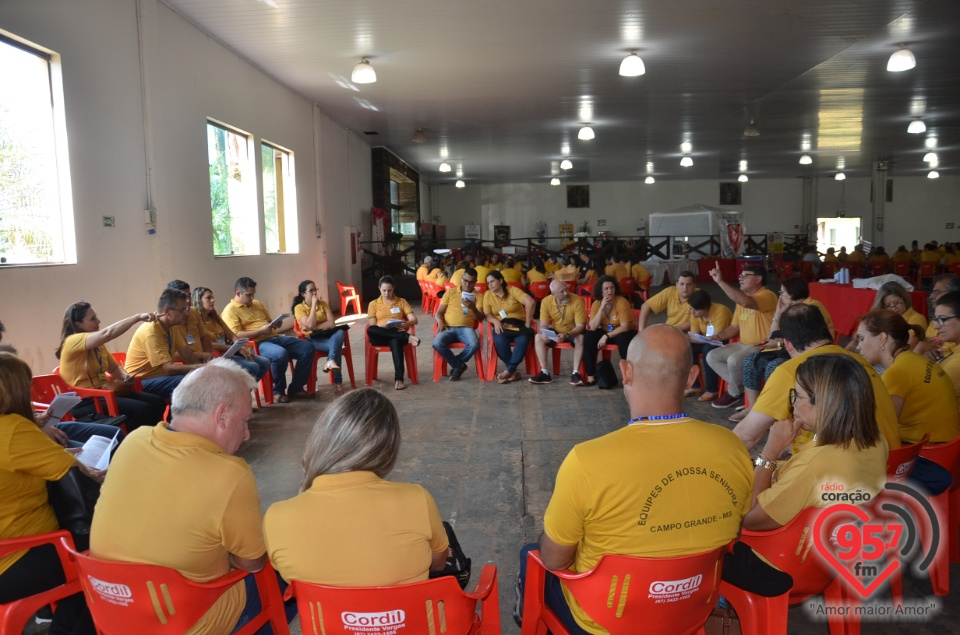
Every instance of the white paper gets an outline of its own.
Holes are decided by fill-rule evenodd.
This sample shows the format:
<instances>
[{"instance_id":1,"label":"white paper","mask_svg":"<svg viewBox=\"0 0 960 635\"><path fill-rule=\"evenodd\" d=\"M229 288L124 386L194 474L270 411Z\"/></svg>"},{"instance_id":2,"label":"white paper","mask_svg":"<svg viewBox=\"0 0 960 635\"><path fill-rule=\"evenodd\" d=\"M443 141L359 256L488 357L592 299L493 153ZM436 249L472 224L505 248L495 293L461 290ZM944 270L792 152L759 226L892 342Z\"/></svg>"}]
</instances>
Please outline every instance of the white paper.
<instances>
[{"instance_id":1,"label":"white paper","mask_svg":"<svg viewBox=\"0 0 960 635\"><path fill-rule=\"evenodd\" d=\"M695 333L691 333L692 338L697 342L703 344L714 346L722 346L724 342L709 339L699 334Z\"/></svg>"},{"instance_id":2,"label":"white paper","mask_svg":"<svg viewBox=\"0 0 960 635\"><path fill-rule=\"evenodd\" d=\"M387 328L399 328L401 324L402 326L403 321L399 320L391 319L392 320L388 320L385 326Z\"/></svg>"},{"instance_id":3,"label":"white paper","mask_svg":"<svg viewBox=\"0 0 960 635\"><path fill-rule=\"evenodd\" d=\"M291 317L291 313L284 313L274 318L270 325L273 328L278 328L283 321L287 318Z\"/></svg>"},{"instance_id":4,"label":"white paper","mask_svg":"<svg viewBox=\"0 0 960 635\"><path fill-rule=\"evenodd\" d=\"M249 342L249 338L238 338L222 356L223 358L229 358L233 356L242 348Z\"/></svg>"},{"instance_id":5,"label":"white paper","mask_svg":"<svg viewBox=\"0 0 960 635\"><path fill-rule=\"evenodd\" d=\"M58 421L75 406L80 403L82 399L77 396L75 392L66 392L57 395L49 405L47 411L52 419Z\"/></svg>"},{"instance_id":6,"label":"white paper","mask_svg":"<svg viewBox=\"0 0 960 635\"><path fill-rule=\"evenodd\" d=\"M559 341L557 333L553 330L544 328L540 332L544 337L552 341Z\"/></svg>"},{"instance_id":7,"label":"white paper","mask_svg":"<svg viewBox=\"0 0 960 635\"><path fill-rule=\"evenodd\" d=\"M76 456L77 460L91 468L97 470L106 470L109 466L111 456L110 452L117 444L116 438L119 433L119 427L113 437L109 439L107 437L96 435L92 436L82 447L80 452Z\"/></svg>"}]
</instances>

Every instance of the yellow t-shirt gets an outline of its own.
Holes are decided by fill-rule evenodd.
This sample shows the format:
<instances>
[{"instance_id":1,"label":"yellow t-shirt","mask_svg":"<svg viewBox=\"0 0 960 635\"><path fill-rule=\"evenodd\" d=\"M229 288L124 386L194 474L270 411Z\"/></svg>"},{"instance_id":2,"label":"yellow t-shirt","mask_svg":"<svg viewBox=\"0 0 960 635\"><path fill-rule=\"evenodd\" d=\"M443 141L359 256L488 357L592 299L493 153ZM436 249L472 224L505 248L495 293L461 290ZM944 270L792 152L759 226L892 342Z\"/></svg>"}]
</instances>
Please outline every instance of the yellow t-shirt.
<instances>
[{"instance_id":1,"label":"yellow t-shirt","mask_svg":"<svg viewBox=\"0 0 960 635\"><path fill-rule=\"evenodd\" d=\"M639 264L635 264L631 267L631 271L632 277L636 280L638 285L643 286L643 283L650 279L650 273L643 265L638 263Z\"/></svg>"},{"instance_id":2,"label":"yellow t-shirt","mask_svg":"<svg viewBox=\"0 0 960 635\"><path fill-rule=\"evenodd\" d=\"M224 328L217 316L206 313L202 313L200 317L204 327L214 343L226 344L227 336ZM229 337L233 340L233 333Z\"/></svg>"},{"instance_id":3,"label":"yellow t-shirt","mask_svg":"<svg viewBox=\"0 0 960 635\"><path fill-rule=\"evenodd\" d=\"M489 274L492 269L482 266L476 266L475 270L477 274L477 282L485 284L487 275ZM458 286L459 286L459 281L457 282Z\"/></svg>"},{"instance_id":4,"label":"yellow t-shirt","mask_svg":"<svg viewBox=\"0 0 960 635\"><path fill-rule=\"evenodd\" d=\"M416 272L416 280L421 281L426 280L430 270L426 265L421 265Z\"/></svg>"},{"instance_id":5,"label":"yellow t-shirt","mask_svg":"<svg viewBox=\"0 0 960 635\"><path fill-rule=\"evenodd\" d=\"M936 340L940 342L940 348L943 355L948 356L952 354L956 346L955 342L946 341L942 341L939 334L939 327L931 320L926 328L925 335L925 340Z\"/></svg>"},{"instance_id":6,"label":"yellow t-shirt","mask_svg":"<svg viewBox=\"0 0 960 635\"><path fill-rule=\"evenodd\" d=\"M449 326L460 327L476 327L477 321L474 312L465 308L462 304L462 291L460 286L446 291L439 307L438 312L443 314L445 323ZM475 305L482 313L482 308L485 294L481 292L476 292Z\"/></svg>"},{"instance_id":7,"label":"yellow t-shirt","mask_svg":"<svg viewBox=\"0 0 960 635\"><path fill-rule=\"evenodd\" d=\"M517 288L513 287L505 287L506 296L502 299L493 292L489 291L483 294L483 302L482 311L486 314L492 315L498 319L511 318L518 319L525 322L526 318L525 308L522 301L529 296ZM500 311L504 311L506 315L501 315Z\"/></svg>"},{"instance_id":8,"label":"yellow t-shirt","mask_svg":"<svg viewBox=\"0 0 960 635\"><path fill-rule=\"evenodd\" d=\"M264 519L264 532L271 562L285 580L296 580L336 586L390 586L428 580L433 553L445 552L449 545L435 501L421 485L384 481L368 470L317 476L309 489L293 498L275 503L268 509Z\"/></svg>"},{"instance_id":9,"label":"yellow t-shirt","mask_svg":"<svg viewBox=\"0 0 960 635\"><path fill-rule=\"evenodd\" d=\"M906 443L917 443L925 433L930 433L930 443L942 443L950 441L960 435L957 400L951 381L944 369L931 360L911 351L904 351L896 356L892 365L883 372L882 378L891 396L897 396L904 400L899 419L901 440Z\"/></svg>"},{"instance_id":10,"label":"yellow t-shirt","mask_svg":"<svg viewBox=\"0 0 960 635\"><path fill-rule=\"evenodd\" d=\"M228 327L235 333L256 330L272 322L272 318L262 303L254 299L249 307L232 299L221 313L221 318ZM273 337L273 332L267 332L254 340L258 342Z\"/></svg>"},{"instance_id":11,"label":"yellow t-shirt","mask_svg":"<svg viewBox=\"0 0 960 635\"><path fill-rule=\"evenodd\" d=\"M906 251L900 252L898 251L893 253L892 260L895 262L910 262L912 259L911 253Z\"/></svg>"},{"instance_id":12,"label":"yellow t-shirt","mask_svg":"<svg viewBox=\"0 0 960 635\"><path fill-rule=\"evenodd\" d=\"M801 301L805 304L815 306L819 310L825 321L829 330L833 333L834 327L832 319L828 311L822 303L815 299L809 297Z\"/></svg>"},{"instance_id":13,"label":"yellow t-shirt","mask_svg":"<svg viewBox=\"0 0 960 635\"><path fill-rule=\"evenodd\" d=\"M86 388L100 388L106 380L105 373L109 369L112 356L103 344L89 351L85 350L87 339L90 333L77 333L67 337L64 341L60 359L60 374L64 381L71 386Z\"/></svg>"},{"instance_id":14,"label":"yellow t-shirt","mask_svg":"<svg viewBox=\"0 0 960 635\"><path fill-rule=\"evenodd\" d=\"M578 444L567 455L557 474L555 488L544 517L544 533L558 545L578 547L572 569L580 573L592 569L604 553L643 557L669 557L697 553L725 545L738 535L741 520L749 508L754 478L751 460L741 441L727 429L687 418L674 423L654 422L628 425L601 437ZM590 633L607 633L592 621L564 588L565 597L578 623Z\"/></svg>"},{"instance_id":15,"label":"yellow t-shirt","mask_svg":"<svg viewBox=\"0 0 960 635\"><path fill-rule=\"evenodd\" d=\"M166 374L162 367L164 364L174 361L174 353L187 346L182 334L175 329L171 329L169 333L165 330L160 322L142 323L135 333L128 347L125 365L125 369L127 373L144 379L162 376Z\"/></svg>"},{"instance_id":16,"label":"yellow t-shirt","mask_svg":"<svg viewBox=\"0 0 960 635\"><path fill-rule=\"evenodd\" d=\"M579 275L579 269L574 265L568 265L557 270L554 278L559 278L560 280L565 282L578 279Z\"/></svg>"},{"instance_id":17,"label":"yellow t-shirt","mask_svg":"<svg viewBox=\"0 0 960 635\"><path fill-rule=\"evenodd\" d=\"M307 302L303 302L294 307L294 316L300 326L302 332L305 336L309 336L315 329L308 330L303 328L301 319L309 317L310 306ZM315 309L315 316L316 324L319 325L327 321L332 315L332 311L328 304L322 300L318 300Z\"/></svg>"},{"instance_id":18,"label":"yellow t-shirt","mask_svg":"<svg viewBox=\"0 0 960 635\"><path fill-rule=\"evenodd\" d=\"M680 295L677 287L669 287L649 298L646 303L654 313L659 313L666 309L667 313L667 317L666 324L671 326L678 327L690 321L690 311L688 301L680 299Z\"/></svg>"},{"instance_id":19,"label":"yellow t-shirt","mask_svg":"<svg viewBox=\"0 0 960 635\"><path fill-rule=\"evenodd\" d=\"M824 257L824 262L838 262L839 258L837 254L836 253L832 254L827 253Z\"/></svg>"},{"instance_id":20,"label":"yellow t-shirt","mask_svg":"<svg viewBox=\"0 0 960 635\"><path fill-rule=\"evenodd\" d=\"M552 262L547 259L544 263L544 268L548 276L549 275L561 269L562 265L557 262Z\"/></svg>"},{"instance_id":21,"label":"yellow t-shirt","mask_svg":"<svg viewBox=\"0 0 960 635\"><path fill-rule=\"evenodd\" d=\"M542 328L548 327L559 333L567 333L573 330L578 325L585 325L587 321L584 302L578 296L571 294L567 296L569 301L565 304L558 306L556 299L552 294L542 300L539 321Z\"/></svg>"},{"instance_id":22,"label":"yellow t-shirt","mask_svg":"<svg viewBox=\"0 0 960 635\"><path fill-rule=\"evenodd\" d=\"M865 261L865 256L862 252L854 251L848 255L847 262L861 263Z\"/></svg>"},{"instance_id":23,"label":"yellow t-shirt","mask_svg":"<svg viewBox=\"0 0 960 635\"><path fill-rule=\"evenodd\" d=\"M626 263L615 263L613 266L613 271L612 275L616 281L618 281L624 278L631 277L630 268Z\"/></svg>"},{"instance_id":24,"label":"yellow t-shirt","mask_svg":"<svg viewBox=\"0 0 960 635\"><path fill-rule=\"evenodd\" d=\"M0 539L23 537L56 530L60 527L48 500L46 482L61 479L75 463L74 457L40 430L34 422L16 414L0 414ZM25 549L0 558L0 575L25 554Z\"/></svg>"},{"instance_id":25,"label":"yellow t-shirt","mask_svg":"<svg viewBox=\"0 0 960 635\"><path fill-rule=\"evenodd\" d=\"M615 272L616 264L605 265L604 274L608 276L614 277L616 280Z\"/></svg>"},{"instance_id":26,"label":"yellow t-shirt","mask_svg":"<svg viewBox=\"0 0 960 635\"><path fill-rule=\"evenodd\" d=\"M890 257L886 254L873 254L870 258L870 264L880 264L884 265L888 263Z\"/></svg>"},{"instance_id":27,"label":"yellow t-shirt","mask_svg":"<svg viewBox=\"0 0 960 635\"><path fill-rule=\"evenodd\" d=\"M955 394L958 400L958 407L960 407L960 355L955 351L938 362L941 367L947 374L954 387Z\"/></svg>"},{"instance_id":28,"label":"yellow t-shirt","mask_svg":"<svg viewBox=\"0 0 960 635\"><path fill-rule=\"evenodd\" d=\"M756 345L766 340L775 311L778 299L777 295L768 289L764 288L751 297L758 303L758 309L748 309L738 304L732 316L732 323L740 327L740 342L747 345Z\"/></svg>"},{"instance_id":29,"label":"yellow t-shirt","mask_svg":"<svg viewBox=\"0 0 960 635\"><path fill-rule=\"evenodd\" d=\"M629 301L622 296L614 296L613 306L608 311L604 310L601 319L599 330L606 331L618 328L623 324L626 324L629 331L633 326L633 317L632 308ZM601 301L595 300L591 306L590 319L592 320L597 314L601 307Z\"/></svg>"},{"instance_id":30,"label":"yellow t-shirt","mask_svg":"<svg viewBox=\"0 0 960 635\"><path fill-rule=\"evenodd\" d=\"M505 282L521 282L523 276L522 271L515 268L506 268L506 267L501 270L501 274L503 277ZM486 282L485 278L482 282Z\"/></svg>"},{"instance_id":31,"label":"yellow t-shirt","mask_svg":"<svg viewBox=\"0 0 960 635\"><path fill-rule=\"evenodd\" d=\"M231 553L243 559L257 559L265 553L260 506L255 477L244 459L226 454L220 446L205 437L181 431L170 431L167 422L153 427L142 427L130 434L114 456L97 504L91 530L90 552L95 557L110 560L154 564L175 569L189 579L200 582L210 581L230 572L229 557ZM241 581L229 589L191 630L189 634L228 633L236 623L245 603L245 584Z\"/></svg>"},{"instance_id":32,"label":"yellow t-shirt","mask_svg":"<svg viewBox=\"0 0 960 635\"><path fill-rule=\"evenodd\" d=\"M909 324L920 326L923 329L927 329L928 325L927 319L921 314L909 307L902 315L901 317Z\"/></svg>"},{"instance_id":33,"label":"yellow t-shirt","mask_svg":"<svg viewBox=\"0 0 960 635\"><path fill-rule=\"evenodd\" d=\"M442 275L442 269L434 267L426 276L424 280L431 282L442 284L442 280L438 282L438 278Z\"/></svg>"},{"instance_id":34,"label":"yellow t-shirt","mask_svg":"<svg viewBox=\"0 0 960 635\"><path fill-rule=\"evenodd\" d=\"M900 431L895 410L884 382L872 366L861 356L834 344L829 344L803 352L780 365L767 380L757 400L752 406L752 410L771 417L776 421L793 417L788 395L789 390L795 386L797 368L811 356L823 354L841 354L851 356L862 365L870 378L875 398L877 423L881 433L890 449L901 448ZM802 430L793 443L793 453L798 454L802 446L813 439L813 433Z\"/></svg>"},{"instance_id":35,"label":"yellow t-shirt","mask_svg":"<svg viewBox=\"0 0 960 635\"><path fill-rule=\"evenodd\" d=\"M186 343L191 350L198 353L203 352L202 339L205 336L211 339L210 335L205 329L201 318L196 308L190 306L187 316L185 324L172 327Z\"/></svg>"},{"instance_id":36,"label":"yellow t-shirt","mask_svg":"<svg viewBox=\"0 0 960 635\"><path fill-rule=\"evenodd\" d=\"M920 258L920 262L931 262L938 263L942 256L938 251L925 249L921 253Z\"/></svg>"},{"instance_id":37,"label":"yellow t-shirt","mask_svg":"<svg viewBox=\"0 0 960 635\"><path fill-rule=\"evenodd\" d=\"M530 269L527 274L528 283L540 282L544 282L548 280L548 274L551 272L543 273L540 272L535 269Z\"/></svg>"},{"instance_id":38,"label":"yellow t-shirt","mask_svg":"<svg viewBox=\"0 0 960 635\"><path fill-rule=\"evenodd\" d=\"M846 448L830 445L808 447L777 468L772 486L758 495L758 504L770 517L781 525L785 525L807 507L828 507L843 501L824 499L824 494L852 493L858 490L873 496L883 489L886 478L887 446L881 440L875 447L858 450L853 442ZM843 489L826 489L838 485Z\"/></svg>"},{"instance_id":39,"label":"yellow t-shirt","mask_svg":"<svg viewBox=\"0 0 960 635\"><path fill-rule=\"evenodd\" d=\"M387 304L382 297L378 298L371 302L368 307L368 318L375 318L377 326L383 326L390 320L405 320L407 315L414 313L408 302L398 296L394 296L393 302Z\"/></svg>"},{"instance_id":40,"label":"yellow t-shirt","mask_svg":"<svg viewBox=\"0 0 960 635\"><path fill-rule=\"evenodd\" d=\"M463 269L458 269L453 272L449 281L449 282L457 287L459 287L461 283L461 279L463 274L465 270Z\"/></svg>"},{"instance_id":41,"label":"yellow t-shirt","mask_svg":"<svg viewBox=\"0 0 960 635\"><path fill-rule=\"evenodd\" d=\"M724 305L713 302L710 306L707 318L699 318L690 313L690 332L702 335L707 337L707 326L713 326L713 331L710 335L718 334L730 325L732 319L732 315L729 309Z\"/></svg>"}]
</instances>

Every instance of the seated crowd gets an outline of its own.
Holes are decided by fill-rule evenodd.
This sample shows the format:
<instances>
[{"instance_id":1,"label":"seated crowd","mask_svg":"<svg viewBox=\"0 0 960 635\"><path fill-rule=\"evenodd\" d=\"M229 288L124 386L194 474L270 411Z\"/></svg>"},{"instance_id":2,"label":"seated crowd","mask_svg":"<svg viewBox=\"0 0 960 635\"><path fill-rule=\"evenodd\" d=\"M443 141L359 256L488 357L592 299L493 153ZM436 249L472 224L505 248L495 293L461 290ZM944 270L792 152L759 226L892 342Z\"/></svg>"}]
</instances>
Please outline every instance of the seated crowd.
<instances>
[{"instance_id":1,"label":"seated crowd","mask_svg":"<svg viewBox=\"0 0 960 635\"><path fill-rule=\"evenodd\" d=\"M935 280L930 328L910 316L909 294L893 285L879 290L875 309L862 318L851 351L837 345L830 316L799 278L782 280L779 296L768 289L766 269L747 265L734 286L715 267L709 274L736 310L713 301L688 271L635 312L619 281L639 273L626 257L599 264L586 255L577 264L535 261L526 273L508 258L443 270L427 257L416 278L447 286L436 311L433 347L449 367L451 381L461 380L486 328L505 370L494 377L499 383L516 382L532 341L538 369L530 383L552 383L548 357L555 348L573 348L572 386L597 384L599 351L616 349L630 419L614 432L573 446L559 468L539 542L522 548L517 578L520 599L531 551L551 570L590 571L604 554L669 558L734 545L724 561L723 579L751 593L769 597L790 591L792 579L737 540L742 528L764 531L784 526L807 509L837 503L820 495L827 482L874 495L884 487L889 451L927 437L930 443L948 443L959 437L960 362L953 361L960 338L960 281L949 274ZM253 470L236 452L248 438L255 383L272 373L272 398L278 402L313 397L306 390L315 352L327 355L321 370L333 373L335 394L342 394L341 357L345 336L311 280L302 281L289 313L275 317L255 298L257 282L241 276L229 303L218 315L212 291L176 280L161 292L156 313L139 313L102 328L91 304L77 301L66 309L58 355L62 380L73 386L113 390L128 430L107 471L94 470L79 462L64 445L109 430L75 429L34 411L30 398L31 370L11 352L0 354L0 539L42 533L58 527L45 487L75 467L102 486L90 533L90 554L95 558L162 565L204 583L234 570L258 571L271 561L281 589L293 580L339 586L383 586L422 581L446 566L451 547L437 505L423 486L387 481L400 449L400 419L391 401L374 389L352 391L323 410L305 443L299 494L262 512ZM386 275L366 315L369 343L391 349L396 390L404 389L404 346L418 346L416 314ZM65 576L54 550L44 546L0 558L0 605L57 585ZM260 611L256 581L249 575L219 598L190 633L230 633ZM544 601L572 633L605 633L557 576L547 575ZM722 409L748 401L733 431L688 417L683 400L696 395ZM80 595L58 603L50 633L92 633L93 624ZM912 478L930 493L944 492L953 482L948 471L919 459ZM104 346L138 325L125 357L117 360ZM539 304L516 283L549 281L549 292ZM97 408L94 396L75 406L71 414L82 420ZM287 317L293 317L300 338L277 334ZM217 357L245 338L255 344L228 358ZM699 356L705 361L701 389L694 388ZM647 325L651 313L665 312L667 324ZM758 458L749 456L763 440Z\"/></svg>"}]
</instances>

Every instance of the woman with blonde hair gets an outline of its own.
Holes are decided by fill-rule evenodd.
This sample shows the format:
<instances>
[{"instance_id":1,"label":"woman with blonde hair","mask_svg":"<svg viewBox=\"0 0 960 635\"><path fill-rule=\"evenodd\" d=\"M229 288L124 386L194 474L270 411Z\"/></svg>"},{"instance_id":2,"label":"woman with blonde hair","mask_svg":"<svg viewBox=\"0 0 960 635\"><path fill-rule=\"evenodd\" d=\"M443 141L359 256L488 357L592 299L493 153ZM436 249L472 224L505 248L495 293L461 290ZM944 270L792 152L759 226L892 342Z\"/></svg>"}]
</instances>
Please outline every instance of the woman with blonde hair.
<instances>
[{"instance_id":1,"label":"woman with blonde hair","mask_svg":"<svg viewBox=\"0 0 960 635\"><path fill-rule=\"evenodd\" d=\"M437 506L430 494L420 485L384 481L396 462L400 447L400 420L392 403L379 391L365 388L351 392L328 407L318 419L307 441L303 459L304 477L297 497L272 504L265 515L264 533L271 562L285 580L297 580L337 586L387 586L426 580L431 570L442 570L446 562L449 544Z\"/></svg>"}]
</instances>

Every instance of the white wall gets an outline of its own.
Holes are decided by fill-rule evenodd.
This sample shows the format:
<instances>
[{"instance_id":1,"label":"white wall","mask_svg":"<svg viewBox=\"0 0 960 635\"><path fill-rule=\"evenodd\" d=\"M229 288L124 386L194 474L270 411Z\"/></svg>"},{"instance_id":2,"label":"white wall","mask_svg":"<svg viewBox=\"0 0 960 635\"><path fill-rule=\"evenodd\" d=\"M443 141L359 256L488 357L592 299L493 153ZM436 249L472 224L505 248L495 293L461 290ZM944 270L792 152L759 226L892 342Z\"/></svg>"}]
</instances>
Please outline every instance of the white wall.
<instances>
[{"instance_id":1,"label":"white wall","mask_svg":"<svg viewBox=\"0 0 960 635\"><path fill-rule=\"evenodd\" d=\"M64 306L80 298L92 303L105 325L139 311L152 310L165 283L174 277L213 288L220 308L229 300L235 278L246 274L259 282L258 296L275 314L287 310L301 278L314 278L321 289L339 279L359 280L359 265L350 269L344 227L364 225L368 236L371 199L370 147L295 94L193 26L157 0L143 0L143 46L149 125L144 125L136 2L129 0L46 0L39 2L18 1L0 3L0 28L61 54L79 259L76 265L0 268L0 291L7 300L0 316L7 329L6 337L38 374L53 369ZM295 156L300 254L217 258L213 257L205 126L208 116L290 149ZM152 138L153 202L157 212L157 234L148 235L141 213L147 203L145 132ZM131 333L110 344L111 350L123 350ZM116 228L103 228L102 215L116 216ZM318 219L323 231L317 239Z\"/></svg>"}]
</instances>

